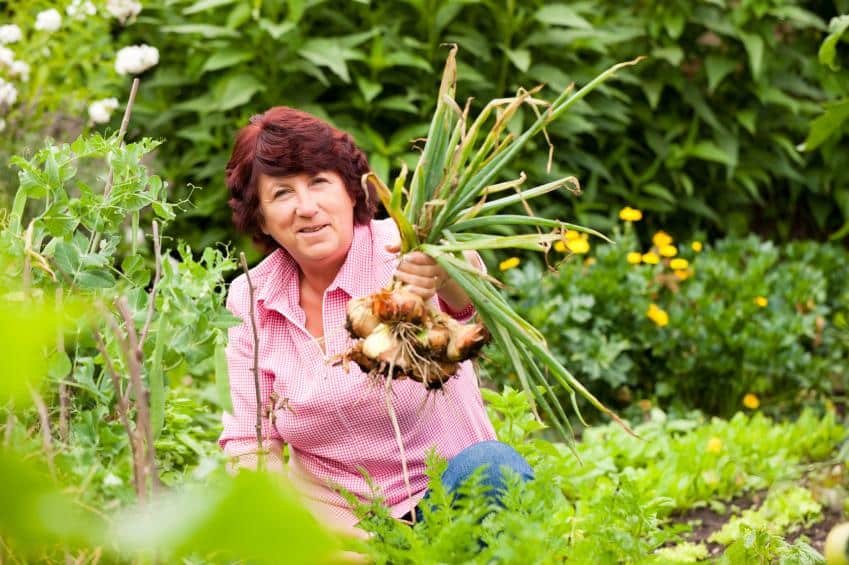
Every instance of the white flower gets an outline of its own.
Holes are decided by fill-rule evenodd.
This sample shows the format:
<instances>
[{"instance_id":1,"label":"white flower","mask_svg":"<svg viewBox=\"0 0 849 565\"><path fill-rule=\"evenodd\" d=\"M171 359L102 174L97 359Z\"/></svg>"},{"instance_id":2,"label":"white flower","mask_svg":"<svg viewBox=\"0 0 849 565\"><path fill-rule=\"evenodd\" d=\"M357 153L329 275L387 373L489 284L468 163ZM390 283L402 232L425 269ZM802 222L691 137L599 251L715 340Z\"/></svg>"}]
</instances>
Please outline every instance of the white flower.
<instances>
[{"instance_id":1,"label":"white flower","mask_svg":"<svg viewBox=\"0 0 849 565\"><path fill-rule=\"evenodd\" d=\"M92 122L97 123L107 123L110 119L112 112L118 107L118 103L117 99L113 97L92 102L89 106L88 111L89 116Z\"/></svg>"},{"instance_id":2,"label":"white flower","mask_svg":"<svg viewBox=\"0 0 849 565\"><path fill-rule=\"evenodd\" d=\"M142 9L141 3L133 0L107 0L106 5L107 11L114 17L120 21L123 26L127 19L132 18L138 15Z\"/></svg>"},{"instance_id":3,"label":"white flower","mask_svg":"<svg viewBox=\"0 0 849 565\"><path fill-rule=\"evenodd\" d=\"M5 66L11 67L14 62L14 52L10 49L6 47L0 46L0 65Z\"/></svg>"},{"instance_id":4,"label":"white flower","mask_svg":"<svg viewBox=\"0 0 849 565\"><path fill-rule=\"evenodd\" d=\"M55 32L61 27L61 14L55 9L51 8L37 14L35 29L40 31Z\"/></svg>"},{"instance_id":5,"label":"white flower","mask_svg":"<svg viewBox=\"0 0 849 565\"><path fill-rule=\"evenodd\" d=\"M143 45L130 46L120 49L116 55L115 69L120 75L133 74L139 74L159 63L159 53L157 48L142 44Z\"/></svg>"},{"instance_id":6,"label":"white flower","mask_svg":"<svg viewBox=\"0 0 849 565\"><path fill-rule=\"evenodd\" d=\"M96 8L90 0L82 1L84 0L74 0L70 5L66 7L66 12L68 16L78 20L83 20L87 16L95 15L97 12Z\"/></svg>"},{"instance_id":7,"label":"white flower","mask_svg":"<svg viewBox=\"0 0 849 565\"><path fill-rule=\"evenodd\" d=\"M23 82L27 82L29 78L30 70L30 66L26 63L22 61L14 61L10 67L10 71L11 75L16 77L20 77Z\"/></svg>"},{"instance_id":8,"label":"white flower","mask_svg":"<svg viewBox=\"0 0 849 565\"><path fill-rule=\"evenodd\" d=\"M17 96L17 90L14 85L0 78L0 107L5 106L10 106L15 103Z\"/></svg>"},{"instance_id":9,"label":"white flower","mask_svg":"<svg viewBox=\"0 0 849 565\"><path fill-rule=\"evenodd\" d=\"M0 44L7 44L14 43L22 39L22 33L20 27L14 24L0 25Z\"/></svg>"}]
</instances>

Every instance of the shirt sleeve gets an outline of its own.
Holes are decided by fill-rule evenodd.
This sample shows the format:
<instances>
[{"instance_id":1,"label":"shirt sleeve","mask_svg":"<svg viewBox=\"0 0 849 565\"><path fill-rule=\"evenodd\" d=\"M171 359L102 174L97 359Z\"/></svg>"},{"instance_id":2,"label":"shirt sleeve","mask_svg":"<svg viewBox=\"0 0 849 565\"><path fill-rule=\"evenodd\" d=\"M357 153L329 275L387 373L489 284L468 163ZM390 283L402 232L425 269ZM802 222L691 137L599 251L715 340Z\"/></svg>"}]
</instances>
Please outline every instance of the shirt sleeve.
<instances>
[{"instance_id":1,"label":"shirt sleeve","mask_svg":"<svg viewBox=\"0 0 849 565\"><path fill-rule=\"evenodd\" d=\"M243 274L232 282L228 295L227 307L234 315L242 319L243 323L228 329L228 343L226 350L233 413L223 412L223 432L219 439L219 444L227 456L237 459L240 466L252 467L256 465L257 452L256 427L256 394L253 369L254 353L254 340L250 317L250 298L246 279ZM279 456L283 444L283 440L276 428L271 426L265 411L270 406L270 398L273 388L274 375L260 370L259 379L260 398L263 410L262 427L263 448L270 453L271 460Z\"/></svg>"},{"instance_id":2,"label":"shirt sleeve","mask_svg":"<svg viewBox=\"0 0 849 565\"><path fill-rule=\"evenodd\" d=\"M440 310L448 314L458 321L463 323L467 322L475 315L476 310L472 302L467 306L458 312L453 311L437 294L438 303ZM473 254L471 258L467 256L467 259L474 259L473 265L479 269L483 274L487 274L487 269L485 264L480 256L477 252L470 252Z\"/></svg>"}]
</instances>

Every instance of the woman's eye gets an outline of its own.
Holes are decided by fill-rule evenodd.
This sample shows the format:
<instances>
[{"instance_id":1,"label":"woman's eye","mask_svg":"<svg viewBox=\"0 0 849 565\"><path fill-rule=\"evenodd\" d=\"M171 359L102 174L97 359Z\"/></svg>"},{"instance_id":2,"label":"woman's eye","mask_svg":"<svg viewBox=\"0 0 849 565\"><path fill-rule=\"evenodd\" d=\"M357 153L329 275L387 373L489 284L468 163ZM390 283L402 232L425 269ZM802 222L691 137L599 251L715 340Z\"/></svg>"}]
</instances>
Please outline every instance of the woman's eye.
<instances>
[{"instance_id":1,"label":"woman's eye","mask_svg":"<svg viewBox=\"0 0 849 565\"><path fill-rule=\"evenodd\" d=\"M313 180L313 184L321 184L326 183L329 181L324 177L320 177L322 176L314 178Z\"/></svg>"},{"instance_id":2,"label":"woman's eye","mask_svg":"<svg viewBox=\"0 0 849 565\"><path fill-rule=\"evenodd\" d=\"M279 199L291 193L291 189L287 188L279 188L274 191L273 196L274 200Z\"/></svg>"}]
</instances>

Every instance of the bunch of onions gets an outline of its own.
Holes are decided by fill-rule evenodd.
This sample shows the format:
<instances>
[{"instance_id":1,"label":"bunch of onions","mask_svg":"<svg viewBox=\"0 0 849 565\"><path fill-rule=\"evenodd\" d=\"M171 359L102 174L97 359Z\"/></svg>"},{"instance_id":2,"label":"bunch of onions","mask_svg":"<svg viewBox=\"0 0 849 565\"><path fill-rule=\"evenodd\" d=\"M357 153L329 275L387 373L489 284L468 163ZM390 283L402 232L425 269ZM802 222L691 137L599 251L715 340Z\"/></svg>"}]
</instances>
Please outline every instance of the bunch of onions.
<instances>
[{"instance_id":1,"label":"bunch of onions","mask_svg":"<svg viewBox=\"0 0 849 565\"><path fill-rule=\"evenodd\" d=\"M460 362L472 359L491 338L484 324L477 323L463 324L425 304L421 297L397 283L393 287L365 297L354 299L348 302L346 327L352 336L359 339L345 355L346 360L355 362L365 372L374 377L393 378L408 378L423 383L428 390L439 390L447 380L456 374Z\"/></svg>"},{"instance_id":2,"label":"bunch of onions","mask_svg":"<svg viewBox=\"0 0 849 565\"><path fill-rule=\"evenodd\" d=\"M602 234L581 226L533 215L526 202L559 189L579 190L575 177L560 178L533 188L524 187L525 175L510 181L496 182L501 171L528 141L620 69L641 59L615 65L577 91L571 85L551 103L533 97L542 87L520 91L515 97L491 100L473 122L470 118L470 101L463 109L456 103L456 45L448 56L425 146L408 184L405 166L391 189L372 172L363 176L363 184L373 183L386 210L398 226L401 236L401 254L418 249L434 258L469 295L483 324L464 331L473 345L461 353L448 353L459 331L447 317L433 312L414 302L400 285L355 302L349 309L352 333L361 339L347 355L367 371L389 377L404 376L422 381L430 388L440 388L463 355L476 351L491 334L495 344L506 353L527 394L548 413L549 421L569 443L572 437L569 420L554 391L557 385L568 393L578 417L577 394L627 428L626 424L600 402L551 354L541 333L518 315L497 290L498 281L478 271L465 258L463 252L512 248L547 252L569 230L584 232L606 239ZM522 106L530 106L537 118L518 133L508 132L506 127ZM447 330L450 337L444 354L429 342ZM534 233L503 235L505 226L533 228ZM411 302L402 319L393 318L394 304ZM525 214L498 213L513 204L522 204Z\"/></svg>"}]
</instances>

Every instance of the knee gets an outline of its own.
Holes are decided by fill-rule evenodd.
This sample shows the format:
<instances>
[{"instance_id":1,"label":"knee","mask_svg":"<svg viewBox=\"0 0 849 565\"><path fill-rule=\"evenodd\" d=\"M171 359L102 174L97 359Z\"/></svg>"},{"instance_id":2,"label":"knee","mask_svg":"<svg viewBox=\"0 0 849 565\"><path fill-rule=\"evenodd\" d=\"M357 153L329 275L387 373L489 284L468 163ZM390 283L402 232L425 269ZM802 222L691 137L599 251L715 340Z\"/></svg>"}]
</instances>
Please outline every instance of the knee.
<instances>
[{"instance_id":1,"label":"knee","mask_svg":"<svg viewBox=\"0 0 849 565\"><path fill-rule=\"evenodd\" d=\"M443 482L452 490L457 487L478 469L484 467L481 483L500 490L504 488L504 468L508 469L526 481L532 480L534 476L532 469L522 456L512 447L501 442L492 440L476 443L466 448L451 460L443 476Z\"/></svg>"}]
</instances>

